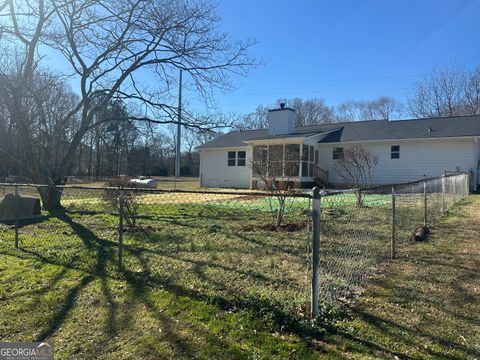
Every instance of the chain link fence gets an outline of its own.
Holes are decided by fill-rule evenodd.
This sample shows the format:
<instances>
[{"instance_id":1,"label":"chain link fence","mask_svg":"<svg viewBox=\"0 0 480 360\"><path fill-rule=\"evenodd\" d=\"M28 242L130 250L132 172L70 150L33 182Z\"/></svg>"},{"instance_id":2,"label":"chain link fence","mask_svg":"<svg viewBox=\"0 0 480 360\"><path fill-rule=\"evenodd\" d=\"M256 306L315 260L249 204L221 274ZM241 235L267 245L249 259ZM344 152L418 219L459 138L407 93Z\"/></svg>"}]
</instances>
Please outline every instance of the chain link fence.
<instances>
[{"instance_id":1,"label":"chain link fence","mask_svg":"<svg viewBox=\"0 0 480 360\"><path fill-rule=\"evenodd\" d=\"M137 188L116 188L54 187L2 184L0 188L0 217L0 253L25 258L31 258L83 271L93 275L101 274L116 278L145 282L150 286L167 288L230 309L254 309L284 317L309 318L309 266L308 249L310 240L308 211L311 201L310 192L275 194L263 192L229 191L215 191L152 190ZM49 202L49 210L44 209Z\"/></svg>"},{"instance_id":2,"label":"chain link fence","mask_svg":"<svg viewBox=\"0 0 480 360\"><path fill-rule=\"evenodd\" d=\"M410 183L375 187L360 191L351 190L334 192L325 192L321 194L320 219L319 273L318 290L319 296L327 300L346 300L351 296L362 291L366 281L390 259L394 258L401 247L418 240L426 239L430 231L434 231L435 223L458 201L469 194L469 174L463 173L422 180Z\"/></svg>"},{"instance_id":3,"label":"chain link fence","mask_svg":"<svg viewBox=\"0 0 480 360\"><path fill-rule=\"evenodd\" d=\"M288 191L275 193L238 191L151 190L136 188L89 188L77 186L52 187L35 185L0 184L0 253L27 259L31 258L83 271L93 275L100 274L118 278L140 280L152 286L171 288L229 309L254 308L260 312L298 319L318 314L318 301L333 302L347 299L353 294L360 292L368 279L396 254L397 250L410 242L416 229L430 227L457 202L468 194L468 174L457 174L412 183L377 187L361 191L301 192L295 193Z\"/></svg>"}]
</instances>

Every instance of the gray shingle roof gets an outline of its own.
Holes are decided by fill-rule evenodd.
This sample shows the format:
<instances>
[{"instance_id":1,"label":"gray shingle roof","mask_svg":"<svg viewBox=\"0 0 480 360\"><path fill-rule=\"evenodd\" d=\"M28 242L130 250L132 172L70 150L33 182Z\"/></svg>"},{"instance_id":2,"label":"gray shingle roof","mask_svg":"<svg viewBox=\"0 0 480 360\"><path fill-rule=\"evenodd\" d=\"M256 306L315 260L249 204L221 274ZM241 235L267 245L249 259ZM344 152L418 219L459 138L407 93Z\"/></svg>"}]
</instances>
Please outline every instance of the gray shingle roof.
<instances>
[{"instance_id":1,"label":"gray shingle roof","mask_svg":"<svg viewBox=\"0 0 480 360\"><path fill-rule=\"evenodd\" d=\"M199 147L199 149L241 146L247 145L243 141L253 140L270 139L288 137L301 135L306 136L332 131L332 132L319 141L323 143L360 141L433 138L456 137L480 136L480 115L474 116L466 116L388 121L384 120L364 121L328 124L295 128L294 134L285 136L269 136L267 130L233 131L217 138L210 142Z\"/></svg>"},{"instance_id":2,"label":"gray shingle roof","mask_svg":"<svg viewBox=\"0 0 480 360\"><path fill-rule=\"evenodd\" d=\"M226 134L220 136L209 142L198 147L198 149L211 148L218 148L231 147L246 146L245 141L254 139L260 137L264 138L268 136L267 130L264 129L260 130L236 131L230 132Z\"/></svg>"}]
</instances>

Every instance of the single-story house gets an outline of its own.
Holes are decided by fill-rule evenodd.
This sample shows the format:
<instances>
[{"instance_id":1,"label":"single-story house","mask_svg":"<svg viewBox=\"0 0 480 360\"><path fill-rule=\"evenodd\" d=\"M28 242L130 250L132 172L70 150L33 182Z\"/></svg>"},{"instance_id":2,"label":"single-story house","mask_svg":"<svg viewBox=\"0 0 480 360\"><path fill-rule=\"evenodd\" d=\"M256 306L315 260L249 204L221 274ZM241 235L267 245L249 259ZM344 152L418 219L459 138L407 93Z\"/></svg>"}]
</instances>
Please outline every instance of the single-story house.
<instances>
[{"instance_id":1,"label":"single-story house","mask_svg":"<svg viewBox=\"0 0 480 360\"><path fill-rule=\"evenodd\" d=\"M280 172L298 187L308 187L320 183L329 186L342 186L343 181L335 169L336 159L340 158L347 147L360 146L377 156L378 162L373 171L373 184L388 184L412 181L427 177L441 176L445 171L471 172L472 187L476 189L479 182L480 152L480 116L464 116L390 121L380 120L336 123L313 126L295 127L295 111L282 104L280 109L268 110L268 129L229 132L199 147L200 155L200 186L205 187L256 188L259 184L258 172L253 170L261 158L278 163L276 181Z\"/></svg>"}]
</instances>

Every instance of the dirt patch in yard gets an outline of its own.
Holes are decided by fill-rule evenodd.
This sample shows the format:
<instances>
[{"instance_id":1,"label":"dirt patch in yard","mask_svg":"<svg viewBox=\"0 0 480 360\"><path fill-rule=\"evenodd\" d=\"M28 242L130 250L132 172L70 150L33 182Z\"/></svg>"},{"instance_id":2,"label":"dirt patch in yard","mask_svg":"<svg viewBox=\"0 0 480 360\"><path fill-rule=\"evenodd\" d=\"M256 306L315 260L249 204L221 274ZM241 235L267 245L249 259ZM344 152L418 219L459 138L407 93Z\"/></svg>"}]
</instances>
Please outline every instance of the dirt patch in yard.
<instances>
[{"instance_id":1,"label":"dirt patch in yard","mask_svg":"<svg viewBox=\"0 0 480 360\"><path fill-rule=\"evenodd\" d=\"M306 229L308 226L308 222L307 221L303 222L291 222L283 224L278 227L271 223L261 224L248 225L241 228L241 231L247 232L264 231L288 232L294 232Z\"/></svg>"}]
</instances>

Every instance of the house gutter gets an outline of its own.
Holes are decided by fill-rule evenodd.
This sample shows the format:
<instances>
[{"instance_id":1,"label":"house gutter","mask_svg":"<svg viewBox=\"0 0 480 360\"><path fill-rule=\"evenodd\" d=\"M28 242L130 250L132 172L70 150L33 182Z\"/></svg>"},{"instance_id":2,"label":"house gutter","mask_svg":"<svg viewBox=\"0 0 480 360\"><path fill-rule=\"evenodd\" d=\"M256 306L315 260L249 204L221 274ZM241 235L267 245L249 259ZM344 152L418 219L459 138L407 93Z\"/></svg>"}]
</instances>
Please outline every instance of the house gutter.
<instances>
[{"instance_id":1,"label":"house gutter","mask_svg":"<svg viewBox=\"0 0 480 360\"><path fill-rule=\"evenodd\" d=\"M446 137L424 138L406 138L394 139L396 138L388 139L383 139L361 140L349 141L327 142L319 142L318 145L328 145L332 144L336 145L341 144L349 144L362 143L381 142L414 141L437 140L462 140L470 138L474 139L479 137L475 135L468 135L466 136Z\"/></svg>"},{"instance_id":2,"label":"house gutter","mask_svg":"<svg viewBox=\"0 0 480 360\"><path fill-rule=\"evenodd\" d=\"M301 142L308 137L302 136L304 137L280 137L273 139L268 139L250 140L242 141L248 145L263 144L278 144L295 143Z\"/></svg>"}]
</instances>

